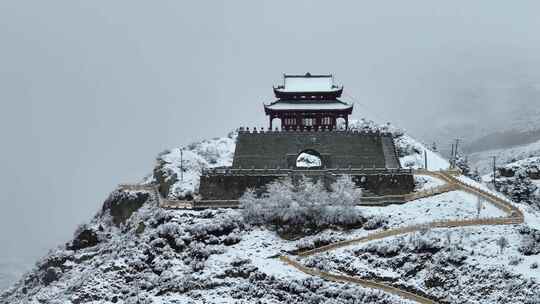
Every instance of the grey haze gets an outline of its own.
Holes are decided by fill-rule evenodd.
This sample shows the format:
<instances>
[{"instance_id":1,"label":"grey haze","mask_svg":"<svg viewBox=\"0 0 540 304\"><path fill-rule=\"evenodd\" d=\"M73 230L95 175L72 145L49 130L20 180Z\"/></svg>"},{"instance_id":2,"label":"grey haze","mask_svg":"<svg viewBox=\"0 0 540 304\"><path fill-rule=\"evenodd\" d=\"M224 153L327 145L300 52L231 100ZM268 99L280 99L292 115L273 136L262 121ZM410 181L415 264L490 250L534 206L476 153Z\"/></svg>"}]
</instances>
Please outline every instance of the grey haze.
<instances>
[{"instance_id":1,"label":"grey haze","mask_svg":"<svg viewBox=\"0 0 540 304\"><path fill-rule=\"evenodd\" d=\"M508 113L520 113L520 109L539 106L540 94L540 1L217 1L40 1L2 0L0 4L0 183L2 191L0 221L0 282L4 285L13 280L11 274L27 268L50 248L68 240L77 225L89 219L116 184L140 179L151 172L155 156L162 150L204 138L220 136L241 125L262 126L266 123L261 103L271 101L271 85L280 81L281 73L333 73L357 102L353 116L393 122L425 140L443 140L454 132L471 133L480 129L505 127Z\"/></svg>"}]
</instances>

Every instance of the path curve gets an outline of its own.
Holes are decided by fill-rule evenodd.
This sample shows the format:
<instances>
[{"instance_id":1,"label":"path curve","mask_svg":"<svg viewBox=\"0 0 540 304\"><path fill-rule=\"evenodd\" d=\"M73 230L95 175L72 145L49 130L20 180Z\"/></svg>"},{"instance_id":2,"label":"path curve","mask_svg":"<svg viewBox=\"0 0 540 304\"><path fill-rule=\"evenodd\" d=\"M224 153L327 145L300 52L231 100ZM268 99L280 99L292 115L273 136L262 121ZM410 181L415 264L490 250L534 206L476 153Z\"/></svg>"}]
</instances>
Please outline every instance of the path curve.
<instances>
[{"instance_id":1,"label":"path curve","mask_svg":"<svg viewBox=\"0 0 540 304\"><path fill-rule=\"evenodd\" d=\"M453 171L437 171L415 170L413 174L422 175L427 175L444 180L447 184L430 190L400 196L405 201L410 201L422 198L429 197L453 190L461 190L483 198L505 213L504 217L463 220L449 220L435 221L377 232L363 237L338 242L297 253L297 257L301 258L355 244L365 243L370 241L379 240L389 237L415 232L428 228L448 228L487 225L512 225L524 223L524 215L512 202L503 197L466 183L458 179L455 175L460 173ZM439 303L426 297L382 283L339 274L334 274L305 266L296 260L286 256L279 256L280 260L294 268L308 275L317 276L329 281L354 283L364 287L380 290L421 304L436 304ZM169 200L161 196L156 186L148 184L122 184L118 188L129 191L148 191L154 196L157 203L161 208L188 209L195 207L189 202Z\"/></svg>"},{"instance_id":2,"label":"path curve","mask_svg":"<svg viewBox=\"0 0 540 304\"><path fill-rule=\"evenodd\" d=\"M524 221L524 216L520 209L514 206L512 202L503 197L466 183L457 178L455 172L445 171L438 171L416 170L414 174L420 174L432 176L443 180L450 186L456 189L470 193L483 198L505 213L506 216L501 217L465 220L452 220L434 221L423 224L413 225L374 233L364 237L341 241L316 248L297 253L297 257L301 258L324 252L326 252L347 246L363 243L375 240L380 240L385 238L414 232L429 228L448 228L487 225L509 225L522 224ZM379 282L372 281L339 274L334 274L307 267L303 265L299 262L287 256L280 256L280 259L287 264L308 275L317 276L329 281L354 283L364 287L381 290L408 300L423 304L434 304L438 303L432 299ZM434 196L440 193L433 193Z\"/></svg>"}]
</instances>

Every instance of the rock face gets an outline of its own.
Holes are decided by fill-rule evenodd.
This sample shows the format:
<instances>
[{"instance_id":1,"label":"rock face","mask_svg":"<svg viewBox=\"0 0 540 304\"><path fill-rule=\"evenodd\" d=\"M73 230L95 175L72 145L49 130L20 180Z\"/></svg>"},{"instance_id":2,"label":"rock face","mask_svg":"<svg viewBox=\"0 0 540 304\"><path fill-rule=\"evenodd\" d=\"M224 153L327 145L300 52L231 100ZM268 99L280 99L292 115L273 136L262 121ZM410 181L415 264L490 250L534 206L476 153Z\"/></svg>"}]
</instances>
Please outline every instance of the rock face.
<instances>
[{"instance_id":1,"label":"rock face","mask_svg":"<svg viewBox=\"0 0 540 304\"><path fill-rule=\"evenodd\" d=\"M125 221L147 201L150 195L145 192L132 192L116 191L106 200L103 206L102 210L104 213L109 212L112 217L113 222L117 227L121 224L125 223Z\"/></svg>"},{"instance_id":2,"label":"rock face","mask_svg":"<svg viewBox=\"0 0 540 304\"><path fill-rule=\"evenodd\" d=\"M97 233L91 229L84 229L79 233L77 234L71 243L72 244L68 244L67 248L71 250L78 250L90 247L97 245L99 241Z\"/></svg>"},{"instance_id":3,"label":"rock face","mask_svg":"<svg viewBox=\"0 0 540 304\"><path fill-rule=\"evenodd\" d=\"M166 168L166 162L160 159L157 165L154 170L154 177L159 185L158 190L161 196L167 197L171 191L171 190L175 183L179 182L178 174L171 170Z\"/></svg>"},{"instance_id":4,"label":"rock face","mask_svg":"<svg viewBox=\"0 0 540 304\"><path fill-rule=\"evenodd\" d=\"M239 212L234 210L177 211L160 209L146 193L129 191L115 191L104 204L103 211L99 213L77 233L71 248L59 247L37 263L36 268L25 276L11 288L0 294L0 303L72 303L123 303L127 304L144 303L259 303L345 303L396 304L402 302L398 298L356 286L326 282L321 279L290 274L290 269L271 256L277 255L283 247L273 233L245 225Z\"/></svg>"},{"instance_id":5,"label":"rock face","mask_svg":"<svg viewBox=\"0 0 540 304\"><path fill-rule=\"evenodd\" d=\"M246 225L238 210L210 210L202 211L161 209L147 192L117 190L112 193L96 216L78 230L68 245L52 249L49 254L36 263L35 268L7 290L0 292L0 303L49 303L53 304L76 303L185 303L189 304L225 302L230 303L367 303L389 304L404 303L401 299L369 289L360 288L356 285L327 282L318 278L301 275L277 260L275 256L296 248L300 241L286 241L278 238L274 232ZM226 138L203 141L183 149L174 149L158 156L158 167L165 175L154 174L152 181L161 184L164 195L173 198L184 198L197 193L201 168L231 166L234 152L235 133ZM330 233L324 243L338 241ZM183 180L179 180L180 172L184 169ZM183 162L179 160L182 150ZM314 240L312 246L321 242Z\"/></svg>"}]
</instances>

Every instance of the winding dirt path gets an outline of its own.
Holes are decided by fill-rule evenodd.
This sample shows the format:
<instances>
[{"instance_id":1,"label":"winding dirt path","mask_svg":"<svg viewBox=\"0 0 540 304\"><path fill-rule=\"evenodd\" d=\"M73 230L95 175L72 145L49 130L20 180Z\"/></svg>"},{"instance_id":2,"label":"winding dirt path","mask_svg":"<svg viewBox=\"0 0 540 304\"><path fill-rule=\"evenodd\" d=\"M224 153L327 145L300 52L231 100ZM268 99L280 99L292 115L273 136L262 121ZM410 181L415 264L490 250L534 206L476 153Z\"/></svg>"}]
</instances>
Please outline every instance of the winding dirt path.
<instances>
[{"instance_id":1,"label":"winding dirt path","mask_svg":"<svg viewBox=\"0 0 540 304\"><path fill-rule=\"evenodd\" d=\"M297 259L286 256L279 256L280 260L294 268L306 274L319 277L329 281L353 283L365 287L379 290L422 304L435 304L439 303L422 295L394 287L385 283L372 281L344 275L325 272L302 265L298 259L320 253L334 250L343 247L410 233L429 228L451 228L486 225L512 225L524 223L524 215L512 202L503 197L479 188L474 185L465 183L456 177L457 172L447 171L438 171L416 170L413 174L431 176L443 180L446 184L430 190L399 196L399 198L406 202L437 195L450 191L461 190L483 198L505 213L503 217L462 220L449 220L435 221L377 232L363 237L342 241L300 252L296 255ZM195 206L189 202L169 200L162 197L155 185L137 185L123 184L118 187L123 190L142 191L149 191L155 198L159 207L172 209L191 209ZM223 202L215 206L210 204L209 207L224 207Z\"/></svg>"},{"instance_id":2,"label":"winding dirt path","mask_svg":"<svg viewBox=\"0 0 540 304\"><path fill-rule=\"evenodd\" d=\"M303 251L298 253L296 257L301 258L324 252L330 251L355 244L365 243L370 241L379 240L390 237L414 232L429 228L448 228L463 227L485 225L512 225L524 223L524 214L508 200L503 197L484 190L462 181L456 177L454 172L435 172L423 170L416 170L415 174L427 175L444 180L451 188L467 192L483 198L505 213L507 216L492 218L488 218L465 220L456 220L434 221L423 224L403 227L374 233L364 237L342 241L319 247L314 249ZM436 304L437 302L422 295L417 294L382 283L339 274L335 274L304 266L296 259L286 256L280 256L280 259L287 264L308 275L317 276L329 281L354 283L367 288L377 289L422 304ZM432 195L441 194L434 192Z\"/></svg>"}]
</instances>

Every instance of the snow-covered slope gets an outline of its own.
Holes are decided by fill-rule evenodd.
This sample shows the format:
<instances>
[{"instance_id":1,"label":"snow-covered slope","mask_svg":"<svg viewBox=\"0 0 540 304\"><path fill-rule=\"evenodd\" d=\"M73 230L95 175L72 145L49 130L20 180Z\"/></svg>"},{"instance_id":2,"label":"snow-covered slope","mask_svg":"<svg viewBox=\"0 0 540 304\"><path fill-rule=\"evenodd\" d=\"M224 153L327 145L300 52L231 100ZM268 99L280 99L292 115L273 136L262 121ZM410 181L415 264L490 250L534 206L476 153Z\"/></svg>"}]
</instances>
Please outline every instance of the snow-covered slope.
<instances>
[{"instance_id":1,"label":"snow-covered slope","mask_svg":"<svg viewBox=\"0 0 540 304\"><path fill-rule=\"evenodd\" d=\"M400 161L402 166L404 167L416 169L425 168L425 161L427 156L427 169L433 171L444 170L448 169L450 165L448 161L438 153L429 149L423 144L409 136L405 134L397 137L395 140L398 151L400 155Z\"/></svg>"},{"instance_id":2,"label":"snow-covered slope","mask_svg":"<svg viewBox=\"0 0 540 304\"><path fill-rule=\"evenodd\" d=\"M433 171L449 169L449 162L437 152L430 149L424 144L410 136L403 130L389 123L382 125L371 120L363 119L358 120L351 120L349 123L349 128L353 130L366 131L372 131L387 132L391 133L394 138L395 143L402 167L417 169L425 167L425 154L427 157L428 169Z\"/></svg>"},{"instance_id":3,"label":"snow-covered slope","mask_svg":"<svg viewBox=\"0 0 540 304\"><path fill-rule=\"evenodd\" d=\"M411 303L395 296L350 284L334 283L300 273L277 259L278 255L342 240L360 237L381 230L436 220L502 216L501 211L484 202L479 210L477 198L467 193L456 191L388 207L356 207L367 220L360 228L328 230L293 241L281 239L274 231L245 224L240 210L166 210L159 208L153 193L116 189L104 203L103 207L89 223L79 228L70 242L53 250L36 264L35 268L0 296L0 303L387 303ZM437 229L426 234L391 238L314 257L309 265L366 278L386 281L396 286L433 297L443 303L504 303L535 304L538 272L536 267L540 261L540 223L537 210L528 205L520 205L525 212L529 228L519 226ZM229 137L202 142L185 148L180 163L180 149L172 149L158 156L154 177L145 182L159 182L161 191L170 197L196 196L200 168L230 165L234 148L234 132ZM418 168L424 165L423 153L427 150L429 170L448 168L448 162L415 140L387 126L382 126L393 133L403 165ZM424 190L441 185L443 181L431 177L417 176L417 190ZM499 254L497 241L504 235L509 243ZM480 280L484 275L491 279L497 288ZM379 127L366 120L360 127ZM183 169L184 181L179 180Z\"/></svg>"},{"instance_id":4,"label":"snow-covered slope","mask_svg":"<svg viewBox=\"0 0 540 304\"><path fill-rule=\"evenodd\" d=\"M299 241L285 241L270 231L245 225L239 212L234 210L200 211L171 211L158 208L154 199L145 192L115 191L104 204L103 210L88 224L81 228L69 244L52 250L48 256L39 261L35 269L0 296L0 302L5 303L254 303L258 301L262 303L308 303L352 303L353 299L360 300L364 303L400 303L398 298L355 286L332 283L304 275L279 261L276 256L283 251L295 249Z\"/></svg>"},{"instance_id":5,"label":"snow-covered slope","mask_svg":"<svg viewBox=\"0 0 540 304\"><path fill-rule=\"evenodd\" d=\"M203 169L226 166L231 166L234 154L235 144L237 133L232 131L227 137L201 141L202 142L190 144L186 147L176 148L162 152L157 159L158 164L154 171L154 180L160 184L160 190L163 196L174 198L184 198L188 196L196 196L198 191L200 175Z\"/></svg>"},{"instance_id":6,"label":"snow-covered slope","mask_svg":"<svg viewBox=\"0 0 540 304\"><path fill-rule=\"evenodd\" d=\"M521 160L533 157L540 157L540 140L529 144L500 149L484 151L471 154L469 158L472 167L477 167L482 174L486 174L492 170L492 158L494 155L497 159L497 166L501 166Z\"/></svg>"}]
</instances>

